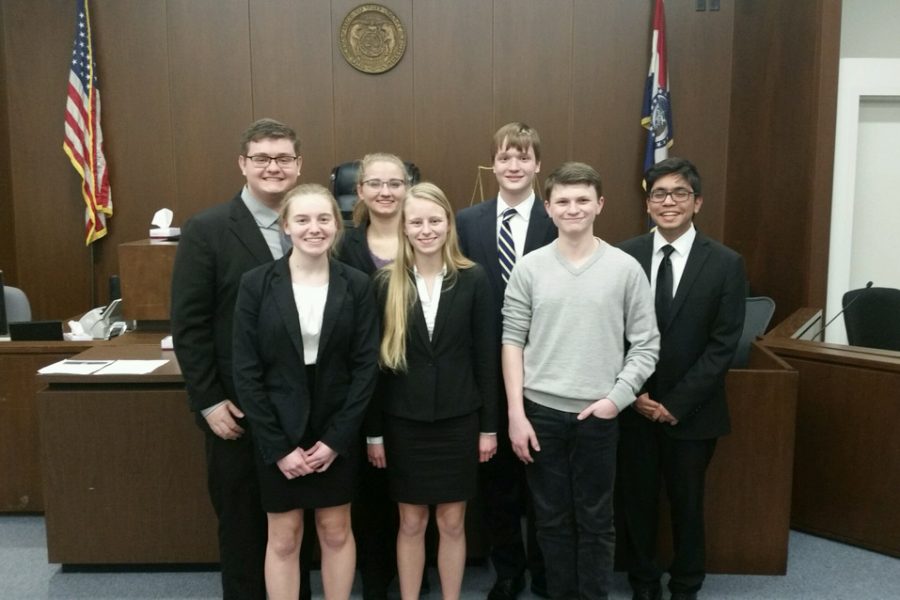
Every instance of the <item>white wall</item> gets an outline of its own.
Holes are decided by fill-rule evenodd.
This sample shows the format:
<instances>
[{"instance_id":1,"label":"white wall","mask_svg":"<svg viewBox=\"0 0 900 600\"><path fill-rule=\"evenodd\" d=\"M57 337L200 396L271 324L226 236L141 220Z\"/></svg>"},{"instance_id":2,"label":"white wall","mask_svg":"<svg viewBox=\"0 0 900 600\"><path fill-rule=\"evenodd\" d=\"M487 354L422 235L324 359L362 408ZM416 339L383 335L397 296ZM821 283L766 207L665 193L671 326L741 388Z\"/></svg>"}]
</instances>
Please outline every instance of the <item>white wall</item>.
<instances>
[{"instance_id":1,"label":"white wall","mask_svg":"<svg viewBox=\"0 0 900 600\"><path fill-rule=\"evenodd\" d=\"M872 281L878 287L900 287L900 199L897 192L900 187L900 44L900 0L843 0L834 169L826 314L829 318L840 310L842 294ZM826 332L827 342L847 343L842 319L837 319Z\"/></svg>"},{"instance_id":2,"label":"white wall","mask_svg":"<svg viewBox=\"0 0 900 600\"><path fill-rule=\"evenodd\" d=\"M900 58L900 5L900 0L842 0L841 44L840 53L841 58Z\"/></svg>"},{"instance_id":3,"label":"white wall","mask_svg":"<svg viewBox=\"0 0 900 600\"><path fill-rule=\"evenodd\" d=\"M868 281L873 281L876 287L900 287L900 252L898 248L900 217L900 139L900 97L887 97L875 98L863 97L860 102L857 150L856 181L853 216L850 274L850 287L862 287Z\"/></svg>"}]
</instances>

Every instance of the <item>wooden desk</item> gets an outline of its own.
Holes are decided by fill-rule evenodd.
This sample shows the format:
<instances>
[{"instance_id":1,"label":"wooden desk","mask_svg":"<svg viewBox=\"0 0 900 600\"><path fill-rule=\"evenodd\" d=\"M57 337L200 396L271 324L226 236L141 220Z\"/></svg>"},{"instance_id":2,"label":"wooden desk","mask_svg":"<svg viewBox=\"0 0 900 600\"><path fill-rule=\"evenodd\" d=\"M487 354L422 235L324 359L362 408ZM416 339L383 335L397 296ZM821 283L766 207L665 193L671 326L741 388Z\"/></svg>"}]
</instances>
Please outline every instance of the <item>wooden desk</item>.
<instances>
[{"instance_id":1,"label":"wooden desk","mask_svg":"<svg viewBox=\"0 0 900 600\"><path fill-rule=\"evenodd\" d=\"M174 353L161 351L156 344L94 347L78 356L87 359L167 359L171 361L148 375L85 376L57 375L39 376L48 386L38 393L49 562L72 564L213 563L218 561L215 518L208 498L203 437L190 414L181 375Z\"/></svg>"},{"instance_id":2,"label":"wooden desk","mask_svg":"<svg viewBox=\"0 0 900 600\"><path fill-rule=\"evenodd\" d=\"M173 362L150 375L113 377L56 375L41 377L49 386L39 393L49 561L74 564L159 563L217 562L215 519L207 497L202 435L192 422L174 355L153 346L95 347L78 356L89 359L116 358L170 358ZM764 347L753 346L750 369L729 371L727 382L734 432L721 440L708 476L707 498L708 562L710 572L776 574L786 572L797 374ZM470 522L470 556L487 556L479 537L480 523Z\"/></svg>"},{"instance_id":3,"label":"wooden desk","mask_svg":"<svg viewBox=\"0 0 900 600\"><path fill-rule=\"evenodd\" d=\"M900 556L900 438L897 431L900 420L900 352L790 339L791 326L774 330L765 337L763 344L799 372L799 388L791 524L795 528L895 556ZM785 322L803 322L803 315L795 319L793 315ZM797 313L809 314L811 309L800 309Z\"/></svg>"},{"instance_id":4,"label":"wooden desk","mask_svg":"<svg viewBox=\"0 0 900 600\"><path fill-rule=\"evenodd\" d=\"M37 393L43 385L34 375L38 369L88 349L91 342L6 342L0 342L0 512L42 512L44 508L39 452L38 421L35 401Z\"/></svg>"},{"instance_id":5,"label":"wooden desk","mask_svg":"<svg viewBox=\"0 0 900 600\"><path fill-rule=\"evenodd\" d=\"M135 343L158 343L164 334L157 332L131 332L109 341L66 342L44 341L24 341L18 342L0 341L0 512L42 512L44 507L40 464L36 394L44 385L34 376L38 369L96 346L120 346Z\"/></svg>"}]
</instances>

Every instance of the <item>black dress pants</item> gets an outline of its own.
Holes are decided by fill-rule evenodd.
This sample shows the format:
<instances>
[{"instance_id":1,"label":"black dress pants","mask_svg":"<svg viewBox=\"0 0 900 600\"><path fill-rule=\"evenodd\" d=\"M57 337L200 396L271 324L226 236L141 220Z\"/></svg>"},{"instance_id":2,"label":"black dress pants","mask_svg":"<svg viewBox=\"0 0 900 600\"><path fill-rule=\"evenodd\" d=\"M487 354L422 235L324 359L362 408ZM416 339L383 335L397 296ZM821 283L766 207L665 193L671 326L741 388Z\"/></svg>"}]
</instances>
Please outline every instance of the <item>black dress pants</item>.
<instances>
[{"instance_id":1,"label":"black dress pants","mask_svg":"<svg viewBox=\"0 0 900 600\"><path fill-rule=\"evenodd\" d=\"M658 586L663 571L656 558L659 501L660 486L664 484L670 505L674 556L668 570L670 574L669 589L673 592L696 592L701 588L705 575L705 541L704 508L705 476L717 439L683 440L673 438L663 429L671 425L652 422L629 408L620 417L620 440L618 458L618 497L617 510L623 517L626 552L630 582L633 588Z\"/></svg>"},{"instance_id":2,"label":"black dress pants","mask_svg":"<svg viewBox=\"0 0 900 600\"><path fill-rule=\"evenodd\" d=\"M261 506L254 454L255 450L248 432L237 440L223 440L206 429L207 482L210 497L218 519L218 535L224 600L265 600L264 562L267 538L267 517Z\"/></svg>"},{"instance_id":3,"label":"black dress pants","mask_svg":"<svg viewBox=\"0 0 900 600\"><path fill-rule=\"evenodd\" d=\"M534 517L523 464L515 455L511 447L506 420L502 418L497 437L498 446L496 455L489 461L480 465L479 485L484 517L484 528L488 533L490 545L490 558L499 579L510 579L522 575L527 568L533 576L544 577L544 562L536 539ZM523 537L522 517L526 519L526 530Z\"/></svg>"}]
</instances>

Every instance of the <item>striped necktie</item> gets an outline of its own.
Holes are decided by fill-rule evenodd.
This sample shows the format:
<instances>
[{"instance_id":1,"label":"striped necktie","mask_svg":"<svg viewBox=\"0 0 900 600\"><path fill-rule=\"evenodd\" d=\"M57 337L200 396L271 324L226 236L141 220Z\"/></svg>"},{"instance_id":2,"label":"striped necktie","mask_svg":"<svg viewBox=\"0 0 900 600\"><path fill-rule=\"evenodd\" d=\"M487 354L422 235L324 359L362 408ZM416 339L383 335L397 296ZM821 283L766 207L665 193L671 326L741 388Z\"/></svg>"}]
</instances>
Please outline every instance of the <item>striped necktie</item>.
<instances>
[{"instance_id":1,"label":"striped necktie","mask_svg":"<svg viewBox=\"0 0 900 600\"><path fill-rule=\"evenodd\" d=\"M515 246L511 231L510 220L518 212L513 208L507 208L502 214L502 220L498 237L498 254L501 273L504 282L508 282L510 274L516 262L516 257Z\"/></svg>"}]
</instances>

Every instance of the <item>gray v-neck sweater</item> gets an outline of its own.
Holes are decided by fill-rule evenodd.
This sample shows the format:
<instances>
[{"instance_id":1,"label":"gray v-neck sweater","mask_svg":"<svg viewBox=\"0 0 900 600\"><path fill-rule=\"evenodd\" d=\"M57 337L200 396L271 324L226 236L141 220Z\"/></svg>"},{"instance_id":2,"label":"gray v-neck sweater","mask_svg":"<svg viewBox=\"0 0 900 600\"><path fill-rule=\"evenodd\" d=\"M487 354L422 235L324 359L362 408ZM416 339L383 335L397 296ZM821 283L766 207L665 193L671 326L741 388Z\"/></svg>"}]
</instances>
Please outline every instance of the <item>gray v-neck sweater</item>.
<instances>
[{"instance_id":1,"label":"gray v-neck sweater","mask_svg":"<svg viewBox=\"0 0 900 600\"><path fill-rule=\"evenodd\" d=\"M613 401L620 411L632 403L647 378L653 373L659 352L659 340L653 300L647 278L639 264L634 258L599 239L599 248L582 266L574 267L561 256L556 241L523 257L517 262L507 286L503 311L503 343L524 348L524 395L531 401L560 411L578 413L598 399L606 397Z\"/></svg>"}]
</instances>

